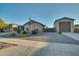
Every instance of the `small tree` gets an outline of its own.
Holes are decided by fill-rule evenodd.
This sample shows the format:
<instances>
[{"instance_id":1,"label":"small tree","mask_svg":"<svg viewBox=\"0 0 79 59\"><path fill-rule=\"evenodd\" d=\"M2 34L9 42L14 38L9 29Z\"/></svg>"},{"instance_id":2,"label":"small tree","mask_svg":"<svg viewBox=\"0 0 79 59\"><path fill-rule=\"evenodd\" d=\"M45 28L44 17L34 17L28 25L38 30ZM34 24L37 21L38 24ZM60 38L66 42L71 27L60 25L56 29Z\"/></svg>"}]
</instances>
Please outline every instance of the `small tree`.
<instances>
[{"instance_id":1,"label":"small tree","mask_svg":"<svg viewBox=\"0 0 79 59\"><path fill-rule=\"evenodd\" d=\"M8 26L8 24L4 22L2 18L0 18L0 28L3 28Z\"/></svg>"},{"instance_id":2,"label":"small tree","mask_svg":"<svg viewBox=\"0 0 79 59\"><path fill-rule=\"evenodd\" d=\"M4 22L2 18L0 18L0 31L3 32L3 28L8 26L9 25L5 22Z\"/></svg>"}]
</instances>

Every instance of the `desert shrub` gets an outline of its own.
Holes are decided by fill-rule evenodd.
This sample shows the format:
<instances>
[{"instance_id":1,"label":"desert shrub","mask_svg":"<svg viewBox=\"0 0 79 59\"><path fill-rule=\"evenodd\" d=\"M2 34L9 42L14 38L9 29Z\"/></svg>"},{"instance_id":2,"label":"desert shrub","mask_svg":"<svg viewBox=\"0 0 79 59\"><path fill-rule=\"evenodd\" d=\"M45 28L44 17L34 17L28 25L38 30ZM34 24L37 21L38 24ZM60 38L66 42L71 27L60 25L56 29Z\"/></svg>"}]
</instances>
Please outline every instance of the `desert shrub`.
<instances>
[{"instance_id":1,"label":"desert shrub","mask_svg":"<svg viewBox=\"0 0 79 59\"><path fill-rule=\"evenodd\" d=\"M38 32L37 28L36 30L35 28L33 31L32 29L32 34L37 34Z\"/></svg>"},{"instance_id":2,"label":"desert shrub","mask_svg":"<svg viewBox=\"0 0 79 59\"><path fill-rule=\"evenodd\" d=\"M22 31L22 34L27 34L27 32L26 31Z\"/></svg>"},{"instance_id":3,"label":"desert shrub","mask_svg":"<svg viewBox=\"0 0 79 59\"><path fill-rule=\"evenodd\" d=\"M0 29L0 32L4 32L3 29Z\"/></svg>"}]
</instances>

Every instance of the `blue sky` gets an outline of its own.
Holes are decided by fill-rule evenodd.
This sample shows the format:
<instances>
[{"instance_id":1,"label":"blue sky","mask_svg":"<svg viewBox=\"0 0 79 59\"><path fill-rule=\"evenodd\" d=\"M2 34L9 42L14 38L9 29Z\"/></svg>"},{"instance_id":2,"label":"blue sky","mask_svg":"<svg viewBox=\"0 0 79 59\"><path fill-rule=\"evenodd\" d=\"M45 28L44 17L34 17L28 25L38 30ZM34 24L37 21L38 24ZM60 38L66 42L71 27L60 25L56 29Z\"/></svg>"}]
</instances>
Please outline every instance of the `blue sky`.
<instances>
[{"instance_id":1,"label":"blue sky","mask_svg":"<svg viewBox=\"0 0 79 59\"><path fill-rule=\"evenodd\" d=\"M27 22L28 21L30 21L28 19L30 15L32 18L32 19L42 23L50 27L52 27L55 20L56 20L63 17L68 17L76 19L75 22L77 25L79 22L79 4L57 4L53 3L45 4L35 4L31 3L27 4L29 3L23 4L25 3L21 4L20 3L18 4L7 4L3 3L5 4L0 4L0 18L2 18L8 23L12 23L21 24L21 25Z\"/></svg>"}]
</instances>

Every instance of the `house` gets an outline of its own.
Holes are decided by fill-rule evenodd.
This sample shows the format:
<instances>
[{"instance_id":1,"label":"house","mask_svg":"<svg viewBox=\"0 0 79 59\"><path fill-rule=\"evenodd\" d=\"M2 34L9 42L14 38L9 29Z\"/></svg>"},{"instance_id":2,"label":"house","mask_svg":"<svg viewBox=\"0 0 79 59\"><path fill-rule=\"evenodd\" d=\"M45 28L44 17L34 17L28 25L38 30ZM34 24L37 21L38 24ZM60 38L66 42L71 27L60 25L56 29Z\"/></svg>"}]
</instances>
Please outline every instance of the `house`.
<instances>
[{"instance_id":1,"label":"house","mask_svg":"<svg viewBox=\"0 0 79 59\"><path fill-rule=\"evenodd\" d=\"M79 24L75 24L74 27L74 32L79 32Z\"/></svg>"},{"instance_id":2,"label":"house","mask_svg":"<svg viewBox=\"0 0 79 59\"><path fill-rule=\"evenodd\" d=\"M24 29L22 25L13 24L9 24L8 26L3 28L3 31L12 32L13 31L17 31L18 30L23 31Z\"/></svg>"},{"instance_id":3,"label":"house","mask_svg":"<svg viewBox=\"0 0 79 59\"><path fill-rule=\"evenodd\" d=\"M4 30L11 31L16 31L18 29L18 25L16 24L9 24L9 26L5 28L4 29Z\"/></svg>"},{"instance_id":4,"label":"house","mask_svg":"<svg viewBox=\"0 0 79 59\"><path fill-rule=\"evenodd\" d=\"M18 30L22 30L20 31L24 30L24 27L20 25L18 26Z\"/></svg>"},{"instance_id":5,"label":"house","mask_svg":"<svg viewBox=\"0 0 79 59\"><path fill-rule=\"evenodd\" d=\"M28 32L32 32L32 30L37 29L39 31L37 32L42 32L45 26L44 24L43 26L43 24L33 20L30 20L30 21L26 23L23 25L24 29L24 31Z\"/></svg>"},{"instance_id":6,"label":"house","mask_svg":"<svg viewBox=\"0 0 79 59\"><path fill-rule=\"evenodd\" d=\"M75 24L74 27L75 28L79 28L79 24Z\"/></svg>"},{"instance_id":7,"label":"house","mask_svg":"<svg viewBox=\"0 0 79 59\"><path fill-rule=\"evenodd\" d=\"M55 21L54 24L55 29L56 27L56 32L74 32L74 21L75 19L70 18L66 17L62 17L64 18L61 18Z\"/></svg>"}]
</instances>

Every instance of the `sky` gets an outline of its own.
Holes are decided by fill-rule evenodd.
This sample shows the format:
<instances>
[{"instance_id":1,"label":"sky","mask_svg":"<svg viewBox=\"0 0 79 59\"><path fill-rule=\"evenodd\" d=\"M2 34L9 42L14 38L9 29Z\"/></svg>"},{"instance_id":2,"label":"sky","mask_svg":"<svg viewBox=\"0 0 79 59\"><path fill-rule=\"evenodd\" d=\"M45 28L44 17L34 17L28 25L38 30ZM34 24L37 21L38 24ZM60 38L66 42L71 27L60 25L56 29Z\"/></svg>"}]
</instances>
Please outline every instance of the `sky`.
<instances>
[{"instance_id":1,"label":"sky","mask_svg":"<svg viewBox=\"0 0 79 59\"><path fill-rule=\"evenodd\" d=\"M36 3L15 3L17 4L13 3L0 3L0 18L3 18L4 21L11 24L11 23L15 24L13 23L17 24L22 25L29 21L29 17L30 17L34 20L44 24L48 26L49 27L53 27L55 20L59 19L63 17L67 17L75 19L75 24L78 24L79 22L79 4L78 3L74 4L70 3L72 4L64 3L66 4L62 3L41 3L43 4L39 3L40 4Z\"/></svg>"}]
</instances>

